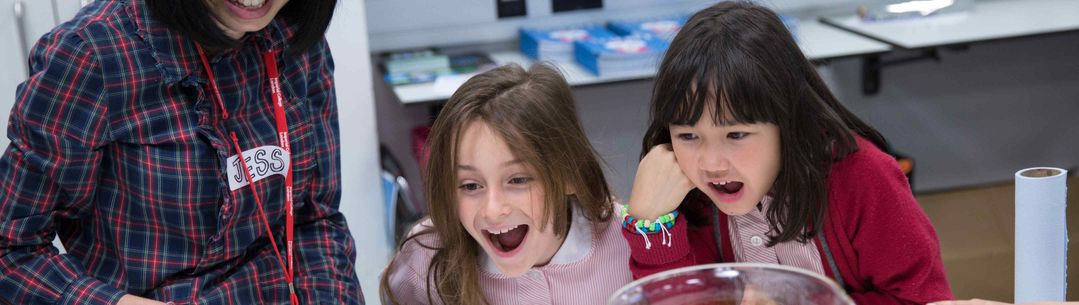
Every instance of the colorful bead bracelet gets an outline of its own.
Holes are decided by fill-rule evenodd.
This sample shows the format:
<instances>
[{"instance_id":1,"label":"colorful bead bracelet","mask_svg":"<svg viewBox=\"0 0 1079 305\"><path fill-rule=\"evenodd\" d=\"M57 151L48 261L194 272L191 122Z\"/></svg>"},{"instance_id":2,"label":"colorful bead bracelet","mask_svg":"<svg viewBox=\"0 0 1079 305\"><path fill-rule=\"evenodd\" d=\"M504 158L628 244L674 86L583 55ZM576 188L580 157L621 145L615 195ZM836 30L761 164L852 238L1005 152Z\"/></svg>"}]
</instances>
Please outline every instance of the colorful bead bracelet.
<instances>
[{"instance_id":1,"label":"colorful bead bracelet","mask_svg":"<svg viewBox=\"0 0 1079 305\"><path fill-rule=\"evenodd\" d=\"M630 231L641 234L645 241L646 249L651 249L651 243L646 234L653 233L661 233L661 243L669 247L671 242L671 233L668 231L673 227L678 215L677 210L671 212L660 216L654 220L638 219L628 214L629 205L625 205L620 210L620 216L622 219L622 227Z\"/></svg>"}]
</instances>

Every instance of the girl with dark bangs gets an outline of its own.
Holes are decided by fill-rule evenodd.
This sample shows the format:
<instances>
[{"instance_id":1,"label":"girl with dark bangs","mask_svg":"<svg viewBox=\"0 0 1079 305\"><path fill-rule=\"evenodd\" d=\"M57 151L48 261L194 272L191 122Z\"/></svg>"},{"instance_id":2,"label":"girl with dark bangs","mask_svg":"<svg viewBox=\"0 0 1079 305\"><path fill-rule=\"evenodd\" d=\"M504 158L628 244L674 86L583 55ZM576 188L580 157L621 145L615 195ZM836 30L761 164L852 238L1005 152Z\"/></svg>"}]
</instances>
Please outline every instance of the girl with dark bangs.
<instances>
[{"instance_id":1,"label":"girl with dark bangs","mask_svg":"<svg viewBox=\"0 0 1079 305\"><path fill-rule=\"evenodd\" d=\"M384 304L602 304L611 293L632 280L625 263L629 260L629 249L620 234L619 223L613 219L614 206L599 160L581 127L569 87L559 72L544 64L536 64L528 72L516 65L503 66L472 77L453 94L435 121L428 143L430 156L424 178L430 217L415 226L384 273L381 289Z\"/></svg>"},{"instance_id":2,"label":"girl with dark bangs","mask_svg":"<svg viewBox=\"0 0 1079 305\"><path fill-rule=\"evenodd\" d=\"M630 268L636 278L679 267L716 262L761 262L796 266L823 274L838 282L858 304L919 304L953 298L943 270L937 236L893 158L882 151L888 147L882 135L841 105L821 80L777 15L765 7L743 2L722 2L694 14L674 39L658 71L651 104L650 123L644 139L642 158L623 220L623 234L632 249Z\"/></svg>"}]
</instances>

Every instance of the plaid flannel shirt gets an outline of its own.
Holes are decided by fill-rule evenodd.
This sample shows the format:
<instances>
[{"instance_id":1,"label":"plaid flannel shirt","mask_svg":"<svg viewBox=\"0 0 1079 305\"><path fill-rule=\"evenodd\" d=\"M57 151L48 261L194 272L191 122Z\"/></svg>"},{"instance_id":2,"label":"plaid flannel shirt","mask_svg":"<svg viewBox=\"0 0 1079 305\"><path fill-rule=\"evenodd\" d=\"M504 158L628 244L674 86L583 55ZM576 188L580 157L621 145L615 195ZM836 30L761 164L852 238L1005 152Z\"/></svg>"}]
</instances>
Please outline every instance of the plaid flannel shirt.
<instances>
[{"instance_id":1,"label":"plaid flannel shirt","mask_svg":"<svg viewBox=\"0 0 1079 305\"><path fill-rule=\"evenodd\" d=\"M296 285L301 304L362 304L362 295L354 269L355 247L344 218L338 211L340 196L339 130L333 83L333 64L326 40L299 55L284 52L292 30L280 17L262 31L248 34L237 48L220 52L210 62L230 118L221 118L193 41L177 34L153 19L142 0L96 1L73 19L43 36L31 51L31 77L18 87L7 133L11 143L0 160L0 304L113 304L125 293L177 304L288 304L288 288L269 241L272 237L284 248L284 178L278 174L256 181L273 234L266 234L249 186L230 191L227 159L235 154L228 131L236 132L242 150L277 144L269 86L260 52L277 51L291 143L296 222ZM62 255L49 243L58 233L68 252ZM261 171L264 164L249 162L249 167Z\"/></svg>"}]
</instances>

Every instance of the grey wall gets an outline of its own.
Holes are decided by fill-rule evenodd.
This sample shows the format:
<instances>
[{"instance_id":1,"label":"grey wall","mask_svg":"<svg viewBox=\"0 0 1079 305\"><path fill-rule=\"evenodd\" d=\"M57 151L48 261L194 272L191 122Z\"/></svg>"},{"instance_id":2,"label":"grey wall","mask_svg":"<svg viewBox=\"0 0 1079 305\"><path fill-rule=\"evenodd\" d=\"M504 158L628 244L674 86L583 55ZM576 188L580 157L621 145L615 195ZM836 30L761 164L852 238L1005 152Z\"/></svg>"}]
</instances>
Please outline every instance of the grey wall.
<instances>
[{"instance_id":1,"label":"grey wall","mask_svg":"<svg viewBox=\"0 0 1079 305\"><path fill-rule=\"evenodd\" d=\"M942 51L943 62L920 62L888 68L883 73L883 88L879 95L868 97L860 95L858 87L860 65L852 61L837 62L834 66L835 84L832 89L848 107L879 129L899 149L917 159L915 185L917 192L1011 181L1016 170L1036 166L1052 166L1073 168L1079 165L1079 32L1070 33L977 44L964 52Z\"/></svg>"},{"instance_id":2,"label":"grey wall","mask_svg":"<svg viewBox=\"0 0 1079 305\"><path fill-rule=\"evenodd\" d=\"M552 13L550 0L527 0L528 16L498 19L495 8L496 0L366 0L367 7L371 50L377 52L389 50L422 47L486 43L517 39L517 30L522 26L546 26L614 20L628 20L650 17L691 13L718 1L712 0L605 0L603 9ZM872 3L886 0L764 0L756 2L796 16L824 11L839 11L852 14L856 4Z\"/></svg>"}]
</instances>

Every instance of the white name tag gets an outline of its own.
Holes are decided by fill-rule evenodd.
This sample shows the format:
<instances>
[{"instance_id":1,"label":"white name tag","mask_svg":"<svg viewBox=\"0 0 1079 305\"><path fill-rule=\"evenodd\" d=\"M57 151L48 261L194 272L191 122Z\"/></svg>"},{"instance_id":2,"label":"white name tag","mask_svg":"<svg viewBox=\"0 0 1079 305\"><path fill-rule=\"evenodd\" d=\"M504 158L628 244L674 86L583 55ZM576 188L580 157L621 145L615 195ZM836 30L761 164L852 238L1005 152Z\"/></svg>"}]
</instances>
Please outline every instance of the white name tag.
<instances>
[{"instance_id":1,"label":"white name tag","mask_svg":"<svg viewBox=\"0 0 1079 305\"><path fill-rule=\"evenodd\" d=\"M258 181L273 175L285 175L290 164L290 158L289 153L280 147L275 145L264 146L244 151L242 155L250 173L254 177L253 181ZM240 161L239 156L233 156L228 158L227 177L229 184L231 190L237 190L249 184Z\"/></svg>"}]
</instances>

